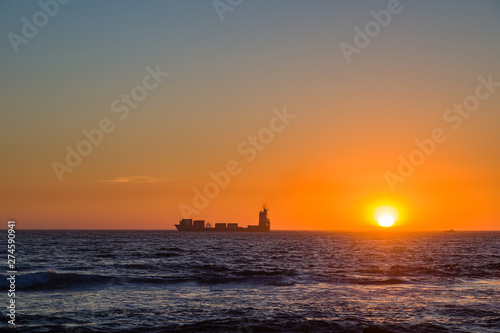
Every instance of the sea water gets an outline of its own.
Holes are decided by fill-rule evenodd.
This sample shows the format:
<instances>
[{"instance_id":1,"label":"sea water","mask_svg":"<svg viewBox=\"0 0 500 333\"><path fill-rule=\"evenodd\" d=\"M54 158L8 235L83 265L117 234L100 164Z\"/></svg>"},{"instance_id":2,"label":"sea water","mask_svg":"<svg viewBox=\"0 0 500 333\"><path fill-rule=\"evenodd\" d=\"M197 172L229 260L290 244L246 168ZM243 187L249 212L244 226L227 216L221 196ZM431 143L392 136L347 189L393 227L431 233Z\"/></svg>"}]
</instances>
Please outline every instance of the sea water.
<instances>
[{"instance_id":1,"label":"sea water","mask_svg":"<svg viewBox=\"0 0 500 333\"><path fill-rule=\"evenodd\" d=\"M182 233L174 231L20 231L16 233L16 259L18 274L16 281L16 322L18 331L27 332L351 332L500 332L500 232L310 232L274 231L267 233ZM0 285L7 296L8 284L5 274ZM4 316L4 330L8 329L8 316Z\"/></svg>"}]
</instances>

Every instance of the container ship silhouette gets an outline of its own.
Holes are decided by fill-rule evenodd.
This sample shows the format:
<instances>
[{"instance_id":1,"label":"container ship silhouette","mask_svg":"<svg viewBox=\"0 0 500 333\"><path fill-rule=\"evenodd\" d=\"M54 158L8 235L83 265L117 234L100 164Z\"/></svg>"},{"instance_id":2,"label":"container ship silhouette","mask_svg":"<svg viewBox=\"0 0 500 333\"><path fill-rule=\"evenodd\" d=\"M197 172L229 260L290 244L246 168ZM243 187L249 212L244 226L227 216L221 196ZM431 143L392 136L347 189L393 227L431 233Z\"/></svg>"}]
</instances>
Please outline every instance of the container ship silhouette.
<instances>
[{"instance_id":1,"label":"container ship silhouette","mask_svg":"<svg viewBox=\"0 0 500 333\"><path fill-rule=\"evenodd\" d=\"M210 222L206 222L203 220L181 219L179 223L175 225L178 231L185 232L183 231L190 232L270 232L270 220L267 214L268 211L266 207L262 207L264 208L259 212L259 225L248 225L246 228L238 226L238 223L215 223L214 227L211 226Z\"/></svg>"}]
</instances>

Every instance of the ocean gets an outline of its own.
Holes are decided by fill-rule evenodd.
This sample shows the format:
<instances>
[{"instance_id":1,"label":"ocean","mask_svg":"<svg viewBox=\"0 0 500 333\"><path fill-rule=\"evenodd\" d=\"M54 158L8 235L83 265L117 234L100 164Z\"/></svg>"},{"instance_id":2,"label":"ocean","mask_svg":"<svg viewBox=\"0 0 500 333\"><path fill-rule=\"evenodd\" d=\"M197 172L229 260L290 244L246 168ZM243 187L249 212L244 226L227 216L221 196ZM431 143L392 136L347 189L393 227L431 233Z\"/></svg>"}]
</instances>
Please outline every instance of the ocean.
<instances>
[{"instance_id":1,"label":"ocean","mask_svg":"<svg viewBox=\"0 0 500 333\"><path fill-rule=\"evenodd\" d=\"M275 231L268 233L181 233L174 231L29 231L17 230L16 235L16 329L9 329L6 314L2 331L41 332L350 332L500 332L500 232L325 232ZM1 284L6 299L9 285L4 272ZM6 252L6 236L1 243Z\"/></svg>"}]
</instances>

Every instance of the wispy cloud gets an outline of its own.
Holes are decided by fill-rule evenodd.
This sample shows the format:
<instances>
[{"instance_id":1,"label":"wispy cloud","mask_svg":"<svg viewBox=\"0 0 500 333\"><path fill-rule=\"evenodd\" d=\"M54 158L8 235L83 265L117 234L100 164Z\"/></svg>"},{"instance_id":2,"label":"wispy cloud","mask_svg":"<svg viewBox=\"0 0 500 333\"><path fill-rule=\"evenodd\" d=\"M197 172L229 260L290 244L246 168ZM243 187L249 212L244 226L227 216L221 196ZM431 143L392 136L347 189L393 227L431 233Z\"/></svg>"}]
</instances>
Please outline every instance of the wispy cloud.
<instances>
[{"instance_id":1,"label":"wispy cloud","mask_svg":"<svg viewBox=\"0 0 500 333\"><path fill-rule=\"evenodd\" d=\"M172 174L167 174L159 177L154 177L141 175L135 176L130 176L118 177L114 179L108 180L100 180L100 182L110 183L114 184L121 183L163 183L174 182L180 179Z\"/></svg>"}]
</instances>

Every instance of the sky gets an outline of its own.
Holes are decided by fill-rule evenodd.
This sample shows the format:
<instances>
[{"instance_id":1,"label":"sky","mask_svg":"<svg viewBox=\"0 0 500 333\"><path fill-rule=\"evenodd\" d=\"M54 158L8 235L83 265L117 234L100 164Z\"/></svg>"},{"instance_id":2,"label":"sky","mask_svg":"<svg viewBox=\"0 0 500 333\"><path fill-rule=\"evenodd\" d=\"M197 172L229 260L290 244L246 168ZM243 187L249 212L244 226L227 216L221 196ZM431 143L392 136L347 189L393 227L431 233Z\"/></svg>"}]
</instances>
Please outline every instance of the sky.
<instances>
[{"instance_id":1,"label":"sky","mask_svg":"<svg viewBox=\"0 0 500 333\"><path fill-rule=\"evenodd\" d=\"M372 212L384 204L396 208L399 217L393 228L400 230L498 230L500 225L500 64L500 2L495 0L389 1L251 1L247 0L193 1L29 1L5 0L0 2L0 153L0 220L16 219L18 229L172 229L181 218L205 219L211 222L237 222L241 225L257 224L259 209L267 204L273 230L359 230L379 228Z\"/></svg>"}]
</instances>

